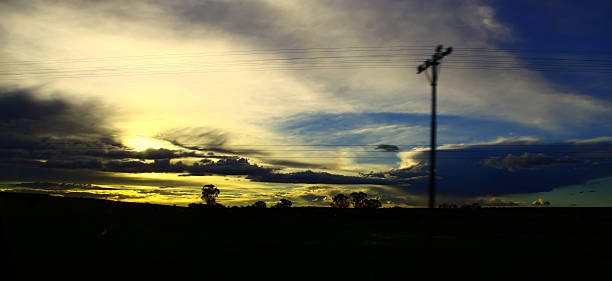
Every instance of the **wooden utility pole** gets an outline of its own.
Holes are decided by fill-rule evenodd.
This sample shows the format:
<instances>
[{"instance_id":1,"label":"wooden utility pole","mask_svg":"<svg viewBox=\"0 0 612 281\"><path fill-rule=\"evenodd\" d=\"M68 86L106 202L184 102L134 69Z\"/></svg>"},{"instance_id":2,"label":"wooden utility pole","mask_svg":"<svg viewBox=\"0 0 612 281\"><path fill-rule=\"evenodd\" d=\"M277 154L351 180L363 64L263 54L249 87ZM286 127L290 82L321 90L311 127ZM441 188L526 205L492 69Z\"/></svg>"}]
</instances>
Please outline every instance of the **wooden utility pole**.
<instances>
[{"instance_id":1,"label":"wooden utility pole","mask_svg":"<svg viewBox=\"0 0 612 281\"><path fill-rule=\"evenodd\" d=\"M424 64L417 66L417 75L425 71L432 87L431 102L431 121L430 144L430 157L429 188L429 195L428 208L435 208L435 191L436 143L436 89L438 77L438 69L442 59L452 52L452 47L448 47L444 52L442 45L438 45L431 59L424 60ZM430 66L432 70L432 76L429 77L427 70Z\"/></svg>"}]
</instances>

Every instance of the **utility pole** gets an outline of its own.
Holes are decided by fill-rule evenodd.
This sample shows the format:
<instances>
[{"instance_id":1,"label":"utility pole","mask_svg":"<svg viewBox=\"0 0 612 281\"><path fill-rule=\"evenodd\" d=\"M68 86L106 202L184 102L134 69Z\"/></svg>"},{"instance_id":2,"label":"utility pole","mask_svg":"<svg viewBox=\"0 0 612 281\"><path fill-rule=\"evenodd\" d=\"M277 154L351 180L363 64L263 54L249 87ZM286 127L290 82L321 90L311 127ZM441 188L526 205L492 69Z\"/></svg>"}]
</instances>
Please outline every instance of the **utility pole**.
<instances>
[{"instance_id":1,"label":"utility pole","mask_svg":"<svg viewBox=\"0 0 612 281\"><path fill-rule=\"evenodd\" d=\"M438 45L431 59L424 60L424 64L417 66L417 74L425 72L432 87L431 102L431 121L430 144L430 158L429 189L429 195L428 208L435 208L435 187L436 141L436 89L438 77L438 69L442 59L452 52L452 47L448 47L444 52L442 45ZM430 66L432 69L432 76L430 77L427 70Z\"/></svg>"}]
</instances>

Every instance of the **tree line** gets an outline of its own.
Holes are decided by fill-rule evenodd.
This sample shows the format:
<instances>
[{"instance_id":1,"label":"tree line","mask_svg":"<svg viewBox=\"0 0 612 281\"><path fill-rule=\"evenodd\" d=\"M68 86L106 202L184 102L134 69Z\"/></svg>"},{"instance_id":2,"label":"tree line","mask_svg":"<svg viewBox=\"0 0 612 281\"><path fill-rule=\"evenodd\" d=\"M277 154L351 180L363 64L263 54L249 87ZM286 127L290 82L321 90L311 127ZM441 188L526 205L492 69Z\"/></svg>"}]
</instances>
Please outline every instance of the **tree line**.
<instances>
[{"instance_id":1,"label":"tree line","mask_svg":"<svg viewBox=\"0 0 612 281\"><path fill-rule=\"evenodd\" d=\"M330 205L331 207L336 208L358 208L373 209L380 208L382 204L379 199L366 198L369 196L364 192L354 192L348 195L346 195L341 193L334 196ZM204 206L209 207L225 207L216 201L221 191L214 185L211 184L202 186L201 199L206 203L205 205L193 203L189 204L189 207L200 207ZM281 200L269 208L287 208L291 207L293 203L287 199L281 199ZM245 207L260 208L268 208L267 203L263 201L258 201Z\"/></svg>"}]
</instances>

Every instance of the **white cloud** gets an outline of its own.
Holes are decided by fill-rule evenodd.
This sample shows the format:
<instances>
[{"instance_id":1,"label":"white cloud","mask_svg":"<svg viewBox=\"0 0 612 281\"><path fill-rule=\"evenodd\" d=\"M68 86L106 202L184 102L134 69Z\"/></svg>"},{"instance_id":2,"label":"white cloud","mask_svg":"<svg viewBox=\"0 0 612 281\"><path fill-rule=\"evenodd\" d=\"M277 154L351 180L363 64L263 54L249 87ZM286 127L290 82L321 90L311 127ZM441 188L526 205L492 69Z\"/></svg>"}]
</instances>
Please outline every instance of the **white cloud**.
<instances>
[{"instance_id":1,"label":"white cloud","mask_svg":"<svg viewBox=\"0 0 612 281\"><path fill-rule=\"evenodd\" d=\"M402 45L418 45L433 46L440 43L457 47L495 47L495 42L515 40L510 26L497 20L494 8L474 1L464 2L360 1L269 1L162 2L144 1L126 3L65 1L51 3L3 4L0 23L8 38L1 51L5 58L37 61L33 68L63 69L64 65L45 59L105 57L204 53L256 49ZM405 59L406 69L360 69L325 71L285 71L281 70L232 72L192 73L168 75L115 76L44 80L30 79L9 82L24 85L44 85L49 92L59 90L81 95L102 97L122 109L124 122L116 123L130 134L152 135L177 125L222 128L233 132L235 142L260 143L282 142L292 138L270 131L266 121L304 112L384 112L429 113L429 88L424 77L415 74L413 66L432 52L424 49L421 56ZM514 121L550 130L567 130L611 117L610 102L576 93L562 92L534 71L451 70L443 67L439 87L439 113ZM76 65L82 67L143 67L147 70L173 70L204 71L212 64L224 63L227 57L174 57L157 60L97 60ZM241 59L283 58L283 54L267 56L252 54ZM510 53L499 53L512 61L519 61ZM343 55L343 52L327 52L327 56ZM460 57L451 56L446 59L449 64Z\"/></svg>"}]
</instances>

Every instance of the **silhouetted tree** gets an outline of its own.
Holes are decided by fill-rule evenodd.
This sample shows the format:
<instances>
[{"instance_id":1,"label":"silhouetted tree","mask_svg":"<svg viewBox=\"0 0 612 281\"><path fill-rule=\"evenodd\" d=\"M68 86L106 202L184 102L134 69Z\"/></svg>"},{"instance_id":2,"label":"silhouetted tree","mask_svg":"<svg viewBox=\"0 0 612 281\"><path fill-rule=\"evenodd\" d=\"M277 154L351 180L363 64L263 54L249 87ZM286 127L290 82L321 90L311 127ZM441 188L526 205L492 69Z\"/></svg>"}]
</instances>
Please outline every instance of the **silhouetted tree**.
<instances>
[{"instance_id":1,"label":"silhouetted tree","mask_svg":"<svg viewBox=\"0 0 612 281\"><path fill-rule=\"evenodd\" d=\"M455 209L459 207L456 204L444 203L437 206L440 208Z\"/></svg>"},{"instance_id":2,"label":"silhouetted tree","mask_svg":"<svg viewBox=\"0 0 612 281\"><path fill-rule=\"evenodd\" d=\"M188 203L188 208L200 208L204 205L200 203L190 203L189 205Z\"/></svg>"},{"instance_id":3,"label":"silhouetted tree","mask_svg":"<svg viewBox=\"0 0 612 281\"><path fill-rule=\"evenodd\" d=\"M290 200L286 199L281 199L280 202L279 202L272 207L275 208L287 208L291 207L292 203Z\"/></svg>"},{"instance_id":4,"label":"silhouetted tree","mask_svg":"<svg viewBox=\"0 0 612 281\"><path fill-rule=\"evenodd\" d=\"M212 206L216 205L216 199L220 192L214 185L210 184L211 185L204 185L202 189L202 193L201 198L203 200L208 204L206 205Z\"/></svg>"},{"instance_id":5,"label":"silhouetted tree","mask_svg":"<svg viewBox=\"0 0 612 281\"><path fill-rule=\"evenodd\" d=\"M259 201L255 202L255 203L251 205L251 207L258 208L266 208L267 206L265 202L263 201Z\"/></svg>"},{"instance_id":6,"label":"silhouetted tree","mask_svg":"<svg viewBox=\"0 0 612 281\"><path fill-rule=\"evenodd\" d=\"M343 194L338 194L333 197L333 202L331 203L331 207L338 208L349 208L350 204L350 198L347 196Z\"/></svg>"},{"instance_id":7,"label":"silhouetted tree","mask_svg":"<svg viewBox=\"0 0 612 281\"><path fill-rule=\"evenodd\" d=\"M364 204L365 199L366 201L367 194L363 192L354 192L350 194L350 195L353 205L354 208L363 208Z\"/></svg>"},{"instance_id":8,"label":"silhouetted tree","mask_svg":"<svg viewBox=\"0 0 612 281\"><path fill-rule=\"evenodd\" d=\"M362 208L374 209L379 208L383 205L382 204L379 200L375 199L365 199L363 202Z\"/></svg>"}]
</instances>

